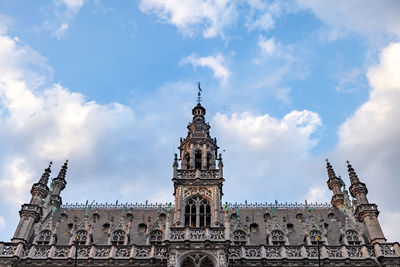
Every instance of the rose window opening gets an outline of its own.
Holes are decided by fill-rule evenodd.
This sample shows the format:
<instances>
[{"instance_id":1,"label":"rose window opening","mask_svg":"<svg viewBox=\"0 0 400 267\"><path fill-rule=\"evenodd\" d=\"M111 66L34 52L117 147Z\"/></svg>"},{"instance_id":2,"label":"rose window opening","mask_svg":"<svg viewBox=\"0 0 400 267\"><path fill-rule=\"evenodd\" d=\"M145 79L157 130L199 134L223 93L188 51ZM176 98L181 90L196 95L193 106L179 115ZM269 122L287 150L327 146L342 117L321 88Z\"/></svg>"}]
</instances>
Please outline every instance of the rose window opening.
<instances>
[{"instance_id":1,"label":"rose window opening","mask_svg":"<svg viewBox=\"0 0 400 267\"><path fill-rule=\"evenodd\" d=\"M203 199L199 197L193 197L188 200L186 205L185 206L185 226L188 227L207 227L211 225L211 209L210 205L207 200Z\"/></svg>"}]
</instances>

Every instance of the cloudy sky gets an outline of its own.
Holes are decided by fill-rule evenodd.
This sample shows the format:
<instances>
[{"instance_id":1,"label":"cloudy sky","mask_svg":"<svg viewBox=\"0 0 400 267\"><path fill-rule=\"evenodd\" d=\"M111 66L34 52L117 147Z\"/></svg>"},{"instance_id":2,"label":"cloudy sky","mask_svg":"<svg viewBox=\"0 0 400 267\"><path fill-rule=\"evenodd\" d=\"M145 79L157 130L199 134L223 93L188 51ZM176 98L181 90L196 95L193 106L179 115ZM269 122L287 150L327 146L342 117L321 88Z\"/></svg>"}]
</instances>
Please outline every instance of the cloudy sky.
<instances>
[{"instance_id":1,"label":"cloudy sky","mask_svg":"<svg viewBox=\"0 0 400 267\"><path fill-rule=\"evenodd\" d=\"M389 241L400 241L400 234L397 225L400 220L399 172L400 141L400 2L396 0L338 1L291 0L287 1L238 0L143 0L133 1L60 0L56 1L0 1L0 239L8 241L17 226L19 205L30 200L29 189L37 181L50 160L54 161L52 177L56 176L65 158L70 160L66 187L62 195L64 203L93 201L104 202L172 202L172 161L181 137L186 135L186 129L196 97L196 82L201 81L203 89L203 104L207 109L207 118L223 152L225 169L224 202L302 202L306 199L315 202L330 202L331 196L326 184L325 157L329 158L337 173L349 184L345 161L350 160L362 181L367 184L369 201L379 205L382 227Z\"/></svg>"}]
</instances>

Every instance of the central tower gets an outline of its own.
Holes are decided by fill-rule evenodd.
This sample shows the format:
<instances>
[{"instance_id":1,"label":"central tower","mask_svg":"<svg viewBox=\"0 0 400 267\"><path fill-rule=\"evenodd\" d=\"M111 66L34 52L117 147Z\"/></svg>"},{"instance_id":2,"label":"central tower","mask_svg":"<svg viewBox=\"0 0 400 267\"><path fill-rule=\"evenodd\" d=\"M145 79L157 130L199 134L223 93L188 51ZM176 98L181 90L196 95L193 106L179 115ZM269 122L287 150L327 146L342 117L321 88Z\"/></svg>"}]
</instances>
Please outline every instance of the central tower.
<instances>
[{"instance_id":1,"label":"central tower","mask_svg":"<svg viewBox=\"0 0 400 267\"><path fill-rule=\"evenodd\" d=\"M218 148L216 138L211 138L210 133L210 126L205 120L206 109L199 102L192 110L193 118L187 127L188 131L187 138L181 139L179 148L180 152L180 165L176 154L173 166L174 170L173 174L174 192L175 201L174 222L174 227L218 227L223 226L221 211L223 176L223 165L221 155L218 156ZM216 163L218 160L218 167Z\"/></svg>"}]
</instances>

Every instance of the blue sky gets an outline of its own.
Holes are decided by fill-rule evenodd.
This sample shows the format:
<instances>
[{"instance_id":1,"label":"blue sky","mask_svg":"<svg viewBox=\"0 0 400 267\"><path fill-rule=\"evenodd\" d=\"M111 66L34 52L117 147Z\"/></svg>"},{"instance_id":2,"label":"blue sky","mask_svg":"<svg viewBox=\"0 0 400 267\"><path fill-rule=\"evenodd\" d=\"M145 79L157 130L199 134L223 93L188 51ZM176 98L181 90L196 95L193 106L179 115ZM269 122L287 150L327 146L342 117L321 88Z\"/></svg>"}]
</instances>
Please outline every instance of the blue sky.
<instances>
[{"instance_id":1,"label":"blue sky","mask_svg":"<svg viewBox=\"0 0 400 267\"><path fill-rule=\"evenodd\" d=\"M400 99L400 5L398 1L342 1L263 1L259 0L179 1L144 0L138 1L62 0L56 1L1 1L0 6L0 187L0 239L9 240L17 224L20 204L29 200L29 188L38 179L50 160L54 161L54 177L67 157L71 162L67 177L68 184L62 195L64 203L78 201L119 202L172 202L172 159L180 138L185 136L187 123L191 118L190 111L195 103L197 82L201 81L203 89L203 103L207 110L207 117L224 153L225 175L224 200L232 202L256 201L271 202L277 199L281 202L309 201L330 202L331 195L326 185L327 178L324 159L329 156L336 172L348 180L345 162L348 158L369 189L369 199L381 208L380 219L388 240L400 240L395 221L400 220L398 188L400 145L398 141L400 110L398 103Z\"/></svg>"}]
</instances>

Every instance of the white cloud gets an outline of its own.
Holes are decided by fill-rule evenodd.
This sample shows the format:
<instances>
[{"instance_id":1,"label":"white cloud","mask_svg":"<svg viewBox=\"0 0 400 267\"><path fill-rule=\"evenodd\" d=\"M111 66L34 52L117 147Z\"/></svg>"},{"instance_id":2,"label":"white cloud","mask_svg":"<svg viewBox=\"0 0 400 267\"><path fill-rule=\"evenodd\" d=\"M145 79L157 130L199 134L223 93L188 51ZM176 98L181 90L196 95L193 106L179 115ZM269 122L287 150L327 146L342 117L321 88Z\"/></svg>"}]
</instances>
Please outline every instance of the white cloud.
<instances>
[{"instance_id":1,"label":"white cloud","mask_svg":"<svg viewBox=\"0 0 400 267\"><path fill-rule=\"evenodd\" d=\"M78 12L81 7L83 6L85 1L83 0L62 0L62 1L67 7L69 9L75 12Z\"/></svg>"},{"instance_id":2,"label":"white cloud","mask_svg":"<svg viewBox=\"0 0 400 267\"><path fill-rule=\"evenodd\" d=\"M400 203L400 198L397 190L400 186L400 181L398 175L400 168L398 161L400 157L400 144L397 139L400 135L400 108L399 104L400 100L400 43L391 43L382 51L379 64L370 68L367 75L371 88L368 101L359 107L354 114L343 123L338 131L339 139L337 157L350 159L359 175L361 180L366 183L369 190L370 201L378 204L383 212L391 210L397 214L399 210L397 203ZM399 233L391 238L400 239ZM388 215L382 217L388 219ZM384 224L389 224L389 222L384 222Z\"/></svg>"},{"instance_id":3,"label":"white cloud","mask_svg":"<svg viewBox=\"0 0 400 267\"><path fill-rule=\"evenodd\" d=\"M318 142L314 137L321 124L320 116L310 111L304 110L302 111L293 111L287 114L281 119L277 119L267 114L263 115L255 115L251 113L231 114L233 115L218 114L213 118L212 123L216 130L216 134L223 143L218 145L223 149L227 149L223 156L226 165L225 174L229 178L224 186L228 192L225 197L249 195L245 192L252 192L252 197L256 198L261 195L265 199L251 199L264 201L267 199L272 200L279 196L288 196L287 201L298 201L302 189L307 190L304 186L308 179L307 175L313 167L309 165L310 161L309 151ZM294 186L285 186L298 179L303 181ZM235 201L243 201L243 199L235 199Z\"/></svg>"},{"instance_id":4,"label":"white cloud","mask_svg":"<svg viewBox=\"0 0 400 267\"><path fill-rule=\"evenodd\" d=\"M264 36L259 36L259 40L258 40L257 44L260 50L262 55L267 56L274 56L277 51L277 45L275 42L274 38L267 39L266 40Z\"/></svg>"},{"instance_id":5,"label":"white cloud","mask_svg":"<svg viewBox=\"0 0 400 267\"><path fill-rule=\"evenodd\" d=\"M322 203L327 202L328 198L329 200L329 195L327 191L327 187L326 186L324 187L310 187L307 193L303 198L309 203L313 203L317 202L318 203Z\"/></svg>"},{"instance_id":6,"label":"white cloud","mask_svg":"<svg viewBox=\"0 0 400 267\"><path fill-rule=\"evenodd\" d=\"M226 0L190 0L186 1L174 0L169 0L165 1L159 0L142 0L140 3L140 8L143 12L155 14L163 20L174 25L185 35L192 35L198 27L201 29L205 38L215 37L219 35L223 35L224 28L231 24L237 17L234 1Z\"/></svg>"},{"instance_id":7,"label":"white cloud","mask_svg":"<svg viewBox=\"0 0 400 267\"><path fill-rule=\"evenodd\" d=\"M316 14L316 16L329 25L334 28L332 33L339 37L337 31L353 31L370 37L375 38L377 34L385 33L394 34L400 37L400 16L398 15L400 12L400 2L396 0L387 0L381 1L377 0L368 2L368 4L361 0L345 1L340 2L333 0L322 1L316 0L297 0L297 3L300 7L310 9Z\"/></svg>"},{"instance_id":8,"label":"white cloud","mask_svg":"<svg viewBox=\"0 0 400 267\"><path fill-rule=\"evenodd\" d=\"M193 54L181 60L180 64L188 64L188 63L192 64L195 68L199 66L203 67L207 67L211 69L214 73L214 77L218 79L222 82L226 82L229 77L230 73L228 69L224 64L225 62L225 58L220 54L215 55L217 56L198 57L197 55Z\"/></svg>"}]
</instances>

